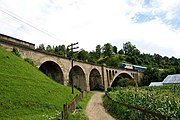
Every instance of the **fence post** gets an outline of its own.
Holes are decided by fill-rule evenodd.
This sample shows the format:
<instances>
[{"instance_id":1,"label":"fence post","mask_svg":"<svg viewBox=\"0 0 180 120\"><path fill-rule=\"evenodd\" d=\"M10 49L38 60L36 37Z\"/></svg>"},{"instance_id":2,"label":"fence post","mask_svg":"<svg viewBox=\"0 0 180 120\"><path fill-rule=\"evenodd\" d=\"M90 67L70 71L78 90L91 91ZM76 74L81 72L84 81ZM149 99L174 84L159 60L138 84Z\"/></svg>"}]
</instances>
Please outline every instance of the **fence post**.
<instances>
[{"instance_id":1,"label":"fence post","mask_svg":"<svg viewBox=\"0 0 180 120\"><path fill-rule=\"evenodd\" d=\"M65 120L64 113L64 111L62 111L61 115L61 119L64 120Z\"/></svg>"},{"instance_id":2,"label":"fence post","mask_svg":"<svg viewBox=\"0 0 180 120\"><path fill-rule=\"evenodd\" d=\"M68 106L66 102L63 106L64 115L63 113L64 120L66 116L68 111Z\"/></svg>"},{"instance_id":3,"label":"fence post","mask_svg":"<svg viewBox=\"0 0 180 120\"><path fill-rule=\"evenodd\" d=\"M62 120L65 120L68 112L72 112L76 110L76 106L79 101L86 96L86 92L84 91L82 91L82 93L78 95L78 93L73 100L73 102L72 100L69 104L65 103L63 106L63 109L61 117Z\"/></svg>"}]
</instances>

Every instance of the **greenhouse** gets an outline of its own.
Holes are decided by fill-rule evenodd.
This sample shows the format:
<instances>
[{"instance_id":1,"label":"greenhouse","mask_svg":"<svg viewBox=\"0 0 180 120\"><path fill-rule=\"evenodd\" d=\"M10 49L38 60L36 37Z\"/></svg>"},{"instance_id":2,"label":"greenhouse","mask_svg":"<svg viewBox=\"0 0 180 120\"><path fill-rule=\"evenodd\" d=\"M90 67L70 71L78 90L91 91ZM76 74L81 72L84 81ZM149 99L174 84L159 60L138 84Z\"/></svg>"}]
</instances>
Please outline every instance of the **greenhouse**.
<instances>
[{"instance_id":1,"label":"greenhouse","mask_svg":"<svg viewBox=\"0 0 180 120\"><path fill-rule=\"evenodd\" d=\"M174 75L169 75L164 79L162 83L165 84L180 84L180 74L176 74Z\"/></svg>"},{"instance_id":2,"label":"greenhouse","mask_svg":"<svg viewBox=\"0 0 180 120\"><path fill-rule=\"evenodd\" d=\"M151 82L149 86L160 86L164 84L180 84L180 74L175 74L173 75L169 75L161 82Z\"/></svg>"},{"instance_id":3,"label":"greenhouse","mask_svg":"<svg viewBox=\"0 0 180 120\"><path fill-rule=\"evenodd\" d=\"M151 82L149 86L160 86L164 84L161 82Z\"/></svg>"}]
</instances>

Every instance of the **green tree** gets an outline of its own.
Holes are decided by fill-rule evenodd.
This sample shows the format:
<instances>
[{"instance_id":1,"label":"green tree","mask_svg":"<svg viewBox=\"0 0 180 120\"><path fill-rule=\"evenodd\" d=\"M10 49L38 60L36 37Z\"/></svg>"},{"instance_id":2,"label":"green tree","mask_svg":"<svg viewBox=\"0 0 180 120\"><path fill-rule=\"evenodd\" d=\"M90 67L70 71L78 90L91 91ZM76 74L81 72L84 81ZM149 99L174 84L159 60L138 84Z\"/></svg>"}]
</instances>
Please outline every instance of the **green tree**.
<instances>
[{"instance_id":1,"label":"green tree","mask_svg":"<svg viewBox=\"0 0 180 120\"><path fill-rule=\"evenodd\" d=\"M44 44L40 44L37 49L37 50L44 51L45 51L45 47Z\"/></svg>"},{"instance_id":2,"label":"green tree","mask_svg":"<svg viewBox=\"0 0 180 120\"><path fill-rule=\"evenodd\" d=\"M138 63L135 56L127 56L126 61L129 63L137 65Z\"/></svg>"},{"instance_id":3,"label":"green tree","mask_svg":"<svg viewBox=\"0 0 180 120\"><path fill-rule=\"evenodd\" d=\"M160 73L159 69L155 68L149 68L149 67L145 70L144 75L144 76L141 83L143 83L141 84L147 86L152 82L160 82Z\"/></svg>"},{"instance_id":4,"label":"green tree","mask_svg":"<svg viewBox=\"0 0 180 120\"><path fill-rule=\"evenodd\" d=\"M161 81L162 81L169 75L176 74L176 69L172 67L172 68L163 70L161 71L161 75L160 78L161 76Z\"/></svg>"},{"instance_id":5,"label":"green tree","mask_svg":"<svg viewBox=\"0 0 180 120\"><path fill-rule=\"evenodd\" d=\"M55 54L62 55L60 56L65 56L65 55L67 52L65 45L58 45L60 46L56 46L54 49Z\"/></svg>"},{"instance_id":6,"label":"green tree","mask_svg":"<svg viewBox=\"0 0 180 120\"><path fill-rule=\"evenodd\" d=\"M162 67L161 62L162 64L161 60L162 62L162 56L158 54L154 54L154 58L157 64L158 64L158 68L159 66Z\"/></svg>"},{"instance_id":7,"label":"green tree","mask_svg":"<svg viewBox=\"0 0 180 120\"><path fill-rule=\"evenodd\" d=\"M109 43L105 44L104 43L103 50L103 54L105 58L106 56L111 57L112 53L113 53L113 49L111 48L113 48L111 44Z\"/></svg>"},{"instance_id":8,"label":"green tree","mask_svg":"<svg viewBox=\"0 0 180 120\"><path fill-rule=\"evenodd\" d=\"M127 42L123 44L123 49L125 53L125 55L130 55L128 56L136 55L140 55L140 51L136 48L136 46L131 44L131 42Z\"/></svg>"},{"instance_id":9,"label":"green tree","mask_svg":"<svg viewBox=\"0 0 180 120\"><path fill-rule=\"evenodd\" d=\"M89 59L89 53L83 49L81 49L77 56L77 57L79 60L88 61Z\"/></svg>"},{"instance_id":10,"label":"green tree","mask_svg":"<svg viewBox=\"0 0 180 120\"><path fill-rule=\"evenodd\" d=\"M49 45L46 47L46 51L49 52L54 52L53 48Z\"/></svg>"},{"instance_id":11,"label":"green tree","mask_svg":"<svg viewBox=\"0 0 180 120\"><path fill-rule=\"evenodd\" d=\"M96 58L99 59L101 55L101 49L102 51L101 45L97 45L96 48L96 53L95 51L96 55Z\"/></svg>"},{"instance_id":12,"label":"green tree","mask_svg":"<svg viewBox=\"0 0 180 120\"><path fill-rule=\"evenodd\" d=\"M117 48L118 47L114 46L113 46L112 50L113 48L113 53L116 54L117 54Z\"/></svg>"},{"instance_id":13,"label":"green tree","mask_svg":"<svg viewBox=\"0 0 180 120\"><path fill-rule=\"evenodd\" d=\"M124 52L122 48L121 50L119 50L118 54L124 54Z\"/></svg>"},{"instance_id":14,"label":"green tree","mask_svg":"<svg viewBox=\"0 0 180 120\"><path fill-rule=\"evenodd\" d=\"M96 52L95 51L91 51L90 53L89 51L89 62L93 63L97 63L98 58L96 56Z\"/></svg>"},{"instance_id":15,"label":"green tree","mask_svg":"<svg viewBox=\"0 0 180 120\"><path fill-rule=\"evenodd\" d=\"M118 54L114 54L116 55L112 55L109 59L108 57L108 61L107 59L105 63L107 64L105 65L116 67L118 67L120 63L119 55Z\"/></svg>"}]
</instances>

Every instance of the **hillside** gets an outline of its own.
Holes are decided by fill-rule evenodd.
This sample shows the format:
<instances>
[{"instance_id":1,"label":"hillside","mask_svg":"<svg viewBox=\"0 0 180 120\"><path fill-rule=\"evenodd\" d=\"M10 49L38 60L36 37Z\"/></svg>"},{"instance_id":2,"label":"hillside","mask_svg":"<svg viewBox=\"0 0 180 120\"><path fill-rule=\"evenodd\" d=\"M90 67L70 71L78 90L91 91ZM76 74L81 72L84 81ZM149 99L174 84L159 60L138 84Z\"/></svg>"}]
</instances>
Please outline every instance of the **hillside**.
<instances>
[{"instance_id":1,"label":"hillside","mask_svg":"<svg viewBox=\"0 0 180 120\"><path fill-rule=\"evenodd\" d=\"M39 70L23 60L11 53L4 50L4 49L0 48L0 103L0 118L1 120L8 119L24 119L28 120L35 119L42 119L42 120L46 119L50 116L55 116L58 110L60 113L61 111L64 103L72 100L73 98L76 94L73 96L71 93L71 88L67 87L66 87L55 82L39 71ZM78 93L78 91L75 92Z\"/></svg>"}]
</instances>

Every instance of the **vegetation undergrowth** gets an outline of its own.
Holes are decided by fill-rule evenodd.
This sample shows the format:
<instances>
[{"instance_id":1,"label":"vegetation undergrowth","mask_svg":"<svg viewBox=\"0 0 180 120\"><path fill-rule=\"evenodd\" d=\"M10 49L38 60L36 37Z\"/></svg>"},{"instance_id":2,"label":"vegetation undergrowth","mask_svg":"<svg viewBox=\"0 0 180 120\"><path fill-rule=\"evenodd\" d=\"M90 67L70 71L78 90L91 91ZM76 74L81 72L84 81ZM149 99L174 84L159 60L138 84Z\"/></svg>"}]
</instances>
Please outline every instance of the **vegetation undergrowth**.
<instances>
[{"instance_id":1,"label":"vegetation undergrowth","mask_svg":"<svg viewBox=\"0 0 180 120\"><path fill-rule=\"evenodd\" d=\"M153 112L160 113L163 115L171 117L173 119L180 119L180 85L166 85L168 86L152 87L125 87L127 88L120 87L107 93L113 99L109 99L106 95L103 99L104 105L108 112L114 116L118 119L133 119L137 120L142 118L142 113L137 110L133 109L130 106L129 108L121 104L125 104L129 105L148 110ZM151 119L155 119L150 115L146 115L146 119L150 120Z\"/></svg>"},{"instance_id":2,"label":"vegetation undergrowth","mask_svg":"<svg viewBox=\"0 0 180 120\"><path fill-rule=\"evenodd\" d=\"M88 120L88 119L85 114L85 110L88 103L91 98L91 96L94 94L92 92L88 92L86 96L79 102L76 108L76 111L73 113L68 113L68 120Z\"/></svg>"},{"instance_id":3,"label":"vegetation undergrowth","mask_svg":"<svg viewBox=\"0 0 180 120\"><path fill-rule=\"evenodd\" d=\"M76 90L75 89L75 94L71 94L71 88L62 85L57 83L45 75L36 68L18 57L10 52L5 51L4 49L0 48L0 103L0 119L3 120L12 120L10 119L17 120L43 120L55 118L58 114L59 115L63 108L63 104L72 100L75 96L77 94L79 94L80 93Z\"/></svg>"}]
</instances>

